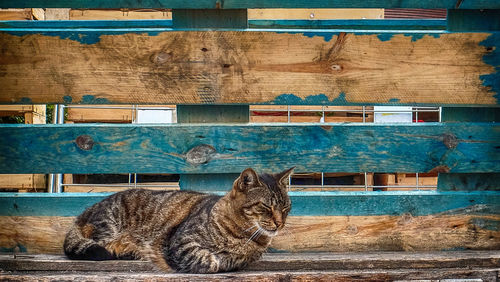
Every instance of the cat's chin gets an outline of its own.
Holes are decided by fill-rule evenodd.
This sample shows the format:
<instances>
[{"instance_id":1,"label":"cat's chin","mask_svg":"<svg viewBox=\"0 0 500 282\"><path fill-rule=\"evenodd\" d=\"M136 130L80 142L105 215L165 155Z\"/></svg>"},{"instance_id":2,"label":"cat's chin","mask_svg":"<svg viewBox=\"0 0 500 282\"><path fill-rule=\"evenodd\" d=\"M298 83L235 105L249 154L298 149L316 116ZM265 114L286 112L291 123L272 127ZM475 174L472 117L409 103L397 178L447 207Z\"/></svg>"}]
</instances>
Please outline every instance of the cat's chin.
<instances>
[{"instance_id":1,"label":"cat's chin","mask_svg":"<svg viewBox=\"0 0 500 282\"><path fill-rule=\"evenodd\" d=\"M263 228L264 232L264 236L265 235L269 237L274 237L278 235L278 230L270 231L272 230L267 230Z\"/></svg>"}]
</instances>

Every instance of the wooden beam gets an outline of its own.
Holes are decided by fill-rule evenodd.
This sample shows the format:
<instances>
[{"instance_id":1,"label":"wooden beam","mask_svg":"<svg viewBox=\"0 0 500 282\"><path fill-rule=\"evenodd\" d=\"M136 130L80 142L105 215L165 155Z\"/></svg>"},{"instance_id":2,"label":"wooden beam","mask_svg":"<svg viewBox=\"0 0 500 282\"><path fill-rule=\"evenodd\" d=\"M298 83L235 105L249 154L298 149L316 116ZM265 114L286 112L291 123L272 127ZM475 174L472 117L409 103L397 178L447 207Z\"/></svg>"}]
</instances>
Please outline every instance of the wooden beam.
<instances>
[{"instance_id":1,"label":"wooden beam","mask_svg":"<svg viewBox=\"0 0 500 282\"><path fill-rule=\"evenodd\" d=\"M23 20L31 20L32 15L31 10L32 9L0 9L0 20L2 21Z\"/></svg>"},{"instance_id":2,"label":"wooden beam","mask_svg":"<svg viewBox=\"0 0 500 282\"><path fill-rule=\"evenodd\" d=\"M382 19L384 16L384 9L248 9L248 19L258 19L262 20L267 19L273 20L280 19L293 19L316 20L341 19Z\"/></svg>"},{"instance_id":3,"label":"wooden beam","mask_svg":"<svg viewBox=\"0 0 500 282\"><path fill-rule=\"evenodd\" d=\"M437 269L413 270L366 270L344 271L266 271L234 272L214 274L204 274L154 273L148 272L144 273L138 272L129 273L117 272L111 272L93 273L89 272L74 274L68 271L47 273L34 273L26 272L15 274L6 274L1 277L9 281L75 281L79 280L100 282L129 280L138 281L164 281L187 282L202 282L235 281L239 282L262 281L366 281L454 281L466 282L496 281L497 277L497 273L496 269L470 269L465 268L445 269Z\"/></svg>"},{"instance_id":4,"label":"wooden beam","mask_svg":"<svg viewBox=\"0 0 500 282\"><path fill-rule=\"evenodd\" d=\"M0 8L90 8L94 9L125 8L164 8L187 9L236 9L259 8L418 8L435 9L439 8L450 9L458 8L463 9L493 9L500 8L500 4L495 0L469 1L457 2L453 0L433 1L435 0L407 0L403 1L381 0L332 0L328 1L318 0L307 1L293 0L269 0L265 1L239 0L220 2L209 0L192 1L172 0L159 1L153 0L123 0L103 1L93 0L89 1L85 0L33 0L20 2L15 0L5 0L0 3Z\"/></svg>"},{"instance_id":5,"label":"wooden beam","mask_svg":"<svg viewBox=\"0 0 500 282\"><path fill-rule=\"evenodd\" d=\"M134 10L87 10L84 9L80 10L70 10L70 20L136 20L159 19L172 19L171 11L169 10L158 11L154 10L138 10L140 11Z\"/></svg>"},{"instance_id":6,"label":"wooden beam","mask_svg":"<svg viewBox=\"0 0 500 282\"><path fill-rule=\"evenodd\" d=\"M1 124L0 130L0 173L204 173L239 173L250 166L259 171L279 171L296 165L296 172L324 171L331 172L360 172L364 171L383 172L403 171L408 173L421 172L447 172L456 173L500 171L499 125L495 123L427 123L404 125L343 124L326 123L322 124L191 124L154 125L120 124L39 125L35 126Z\"/></svg>"},{"instance_id":7,"label":"wooden beam","mask_svg":"<svg viewBox=\"0 0 500 282\"><path fill-rule=\"evenodd\" d=\"M466 33L450 33L443 31L363 31L343 30L231 31L174 31L170 28L162 28L159 22L141 23L140 27L128 28L134 23L115 21L109 29L104 22L68 23L69 28L62 28L61 23L42 22L38 24L8 22L0 33L0 70L3 74L0 79L3 90L0 103L21 103L112 104L305 104L328 105L489 105L497 108L500 89L497 85L499 74L496 69L495 55L500 49L500 32ZM117 32L114 28L121 26L126 27ZM428 54L440 53L439 58ZM142 48L132 48L136 44L140 44Z\"/></svg>"},{"instance_id":8,"label":"wooden beam","mask_svg":"<svg viewBox=\"0 0 500 282\"><path fill-rule=\"evenodd\" d=\"M499 214L476 215L456 214L458 215L398 216L323 216L319 217L303 216L290 216L287 220L286 230L279 234L272 242L271 250L291 252L316 252L409 251L437 251L458 249L477 250L483 250L487 249L496 250L500 248L500 233L498 229L500 218ZM0 216L0 250L13 252L17 248L17 252L22 252L34 254L39 253L62 254L62 246L65 235L75 218L71 217L43 216Z\"/></svg>"},{"instance_id":9,"label":"wooden beam","mask_svg":"<svg viewBox=\"0 0 500 282\"><path fill-rule=\"evenodd\" d=\"M245 268L242 272L255 271L302 271L365 270L370 269L385 270L396 269L400 270L407 269L422 269L429 270L438 268L442 269L463 267L471 269L480 268L498 268L499 253L494 251L448 251L446 252L407 252L355 253L330 253L326 252L314 253L264 253L262 258ZM13 271L17 272L34 271L40 272L47 271L53 272L62 271L61 265L76 272L110 272L127 270L134 273L139 272L152 272L156 270L150 262L135 260L87 261L70 260L60 255L31 255L27 256L20 254L15 257L10 254L2 254L0 258L0 267L5 271Z\"/></svg>"}]
</instances>

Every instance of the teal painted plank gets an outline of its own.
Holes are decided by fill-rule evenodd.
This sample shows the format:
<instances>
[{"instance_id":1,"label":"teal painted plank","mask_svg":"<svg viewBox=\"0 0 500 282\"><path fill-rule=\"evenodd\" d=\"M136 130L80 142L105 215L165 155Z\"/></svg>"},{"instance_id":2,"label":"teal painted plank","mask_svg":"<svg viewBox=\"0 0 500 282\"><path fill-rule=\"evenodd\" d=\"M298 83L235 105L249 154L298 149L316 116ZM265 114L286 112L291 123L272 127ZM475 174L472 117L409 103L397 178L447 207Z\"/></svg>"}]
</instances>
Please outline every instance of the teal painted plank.
<instances>
[{"instance_id":1,"label":"teal painted plank","mask_svg":"<svg viewBox=\"0 0 500 282\"><path fill-rule=\"evenodd\" d=\"M500 9L472 10L463 10L454 9L448 10L447 17L447 29L451 31L475 31L500 30Z\"/></svg>"},{"instance_id":2,"label":"teal painted plank","mask_svg":"<svg viewBox=\"0 0 500 282\"><path fill-rule=\"evenodd\" d=\"M247 28L248 24L247 9L175 9L172 12L172 20L174 28Z\"/></svg>"},{"instance_id":3,"label":"teal painted plank","mask_svg":"<svg viewBox=\"0 0 500 282\"><path fill-rule=\"evenodd\" d=\"M443 122L500 122L500 109L496 108L485 108L463 107L443 107L442 109L441 118Z\"/></svg>"},{"instance_id":4,"label":"teal painted plank","mask_svg":"<svg viewBox=\"0 0 500 282\"><path fill-rule=\"evenodd\" d=\"M481 173L473 174L467 173L463 174L457 173L440 173L438 177L438 185L437 189L441 191L465 191L488 190L500 190L500 174L497 170L496 173ZM456 107L442 107L441 118L442 122L494 122L498 123L500 120L500 110L496 108L478 108Z\"/></svg>"},{"instance_id":5,"label":"teal painted plank","mask_svg":"<svg viewBox=\"0 0 500 282\"><path fill-rule=\"evenodd\" d=\"M177 123L245 123L249 122L249 105L212 105L208 106L194 105L177 105ZM239 174L181 174L180 176L179 185L181 190L186 190L190 189L211 191L218 190L227 190L227 187L232 187L232 184Z\"/></svg>"},{"instance_id":6,"label":"teal painted plank","mask_svg":"<svg viewBox=\"0 0 500 282\"><path fill-rule=\"evenodd\" d=\"M500 125L496 123L443 123L401 124L302 124L196 124L184 125L180 124L162 125L114 124L34 125L0 125L0 173L193 173L239 173L249 166L261 171L279 171L297 165L297 171L352 172L368 171L379 172L427 172L431 171L459 173L474 172L500 172Z\"/></svg>"},{"instance_id":7,"label":"teal painted plank","mask_svg":"<svg viewBox=\"0 0 500 282\"><path fill-rule=\"evenodd\" d=\"M423 191L408 192L289 192L292 202L291 216L345 216L398 215L409 214L415 216L419 216L435 214L449 215L458 214L500 214L500 192L489 191L479 192L445 192ZM86 208L110 195L106 193L76 193L54 194L32 193L0 193L0 216L75 216L81 213Z\"/></svg>"},{"instance_id":8,"label":"teal painted plank","mask_svg":"<svg viewBox=\"0 0 500 282\"><path fill-rule=\"evenodd\" d=\"M476 191L491 190L500 191L500 173L478 173L474 174L466 173L462 174L444 173L440 173L438 179L438 185L437 189L441 191Z\"/></svg>"},{"instance_id":9,"label":"teal painted plank","mask_svg":"<svg viewBox=\"0 0 500 282\"><path fill-rule=\"evenodd\" d=\"M0 1L0 8L91 8L95 9L100 8L162 8L185 9L235 9L258 8L423 8L432 9L441 8L452 9L457 7L463 9L489 9L500 8L500 3L496 0L467 0L463 1L451 0L443 0L439 1L431 0L401 0L397 1L391 0L315 0L308 1L298 0L221 0L202 0L194 1L172 0L115 0L111 1L89 0L31 0L27 1L7 0Z\"/></svg>"},{"instance_id":10,"label":"teal painted plank","mask_svg":"<svg viewBox=\"0 0 500 282\"><path fill-rule=\"evenodd\" d=\"M311 29L336 29L359 30L390 30L394 31L401 30L446 30L446 20L437 19L439 20L431 20L427 19L423 20L414 20L410 19L406 20L388 20L378 19L374 20L370 19L366 20L360 20L356 19L348 20L285 20L272 19L268 20L249 20L247 25L251 28L289 29L302 29L306 28Z\"/></svg>"},{"instance_id":11,"label":"teal painted plank","mask_svg":"<svg viewBox=\"0 0 500 282\"><path fill-rule=\"evenodd\" d=\"M412 20L413 19L404 20L396 20L373 19L361 20L357 19L349 20L251 20L248 20L248 27L257 29L261 28L274 29L300 29L304 28L311 29L329 29L358 30L390 30L394 31L403 30L446 30L446 20L436 19ZM109 29L130 29L131 33L138 29L161 29L168 30L173 27L172 20L100 20L84 21L80 20L58 21L52 21L0 21L0 28L4 29L8 28L25 29L37 29L41 30L48 29L62 29L66 30L75 29L98 29L102 30Z\"/></svg>"}]
</instances>

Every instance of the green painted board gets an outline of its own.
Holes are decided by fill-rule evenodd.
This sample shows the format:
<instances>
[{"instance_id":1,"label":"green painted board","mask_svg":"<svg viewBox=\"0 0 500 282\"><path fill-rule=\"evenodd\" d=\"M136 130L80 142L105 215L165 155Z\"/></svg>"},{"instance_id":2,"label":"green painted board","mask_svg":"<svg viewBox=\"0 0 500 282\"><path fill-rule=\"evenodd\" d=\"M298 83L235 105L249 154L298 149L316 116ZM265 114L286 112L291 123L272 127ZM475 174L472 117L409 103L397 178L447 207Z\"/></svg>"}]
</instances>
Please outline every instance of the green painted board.
<instances>
[{"instance_id":1,"label":"green painted board","mask_svg":"<svg viewBox=\"0 0 500 282\"><path fill-rule=\"evenodd\" d=\"M226 191L232 188L233 183L240 175L236 173L218 173L216 174L181 174L179 184L181 190L207 191Z\"/></svg>"},{"instance_id":2,"label":"green painted board","mask_svg":"<svg viewBox=\"0 0 500 282\"><path fill-rule=\"evenodd\" d=\"M174 28L247 28L248 24L247 9L174 9L172 12L172 22Z\"/></svg>"},{"instance_id":3,"label":"green painted board","mask_svg":"<svg viewBox=\"0 0 500 282\"><path fill-rule=\"evenodd\" d=\"M164 8L187 9L235 9L258 8L420 8L433 9L440 8L451 9L455 8L468 9L487 9L500 8L500 3L496 0L467 0L463 1L449 0L401 0L397 1L391 0L314 0L307 1L299 0L223 0L202 0L194 1L172 0L113 0L109 1L91 0L32 0L26 1L4 0L0 2L0 8L91 8L95 9L100 8Z\"/></svg>"},{"instance_id":4,"label":"green painted board","mask_svg":"<svg viewBox=\"0 0 500 282\"><path fill-rule=\"evenodd\" d=\"M180 123L245 123L249 122L249 118L250 113L248 105L177 105L177 122Z\"/></svg>"},{"instance_id":5,"label":"green painted board","mask_svg":"<svg viewBox=\"0 0 500 282\"><path fill-rule=\"evenodd\" d=\"M182 174L239 173L249 166L261 172L274 172L295 166L298 172L320 171L325 172L442 172L463 173L500 171L500 125L496 123L432 123L410 124L343 124L335 123L313 124L181 124L159 125L112 124L16 125L0 125L0 173L178 173Z\"/></svg>"},{"instance_id":6,"label":"green painted board","mask_svg":"<svg viewBox=\"0 0 500 282\"><path fill-rule=\"evenodd\" d=\"M448 10L447 17L447 29L451 31L475 31L500 30L500 9L471 10L451 9L453 10Z\"/></svg>"},{"instance_id":7,"label":"green painted board","mask_svg":"<svg viewBox=\"0 0 500 282\"><path fill-rule=\"evenodd\" d=\"M500 122L500 108L492 108L470 107L443 107L442 109L441 118L443 122Z\"/></svg>"},{"instance_id":8,"label":"green painted board","mask_svg":"<svg viewBox=\"0 0 500 282\"><path fill-rule=\"evenodd\" d=\"M408 214L416 216L435 214L449 215L460 214L500 214L500 192L493 191L473 192L443 192L427 191L399 192L289 192L292 202L292 208L291 215L326 216L342 216L399 215ZM0 216L77 216L86 208L110 195L109 193L73 193L55 194L33 193L0 193Z\"/></svg>"},{"instance_id":9,"label":"green painted board","mask_svg":"<svg viewBox=\"0 0 500 282\"><path fill-rule=\"evenodd\" d=\"M454 174L452 173L440 173L438 179L438 185L437 189L441 191L476 191L491 190L500 191L500 173L473 173L475 174L467 173Z\"/></svg>"}]
</instances>

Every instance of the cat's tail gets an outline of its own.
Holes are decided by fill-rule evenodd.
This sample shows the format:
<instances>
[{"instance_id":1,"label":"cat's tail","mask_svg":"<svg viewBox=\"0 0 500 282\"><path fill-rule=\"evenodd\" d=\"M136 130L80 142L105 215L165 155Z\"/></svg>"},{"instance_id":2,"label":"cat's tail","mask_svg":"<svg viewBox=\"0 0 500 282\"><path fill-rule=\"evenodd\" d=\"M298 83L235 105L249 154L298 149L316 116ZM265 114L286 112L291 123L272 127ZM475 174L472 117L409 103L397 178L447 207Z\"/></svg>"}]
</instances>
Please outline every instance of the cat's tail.
<instances>
[{"instance_id":1,"label":"cat's tail","mask_svg":"<svg viewBox=\"0 0 500 282\"><path fill-rule=\"evenodd\" d=\"M107 260L116 259L114 255L107 250L102 246L92 239L87 237L82 234L82 229L75 223L68 232L65 238L64 245L63 243L64 252L68 258L76 260Z\"/></svg>"}]
</instances>

